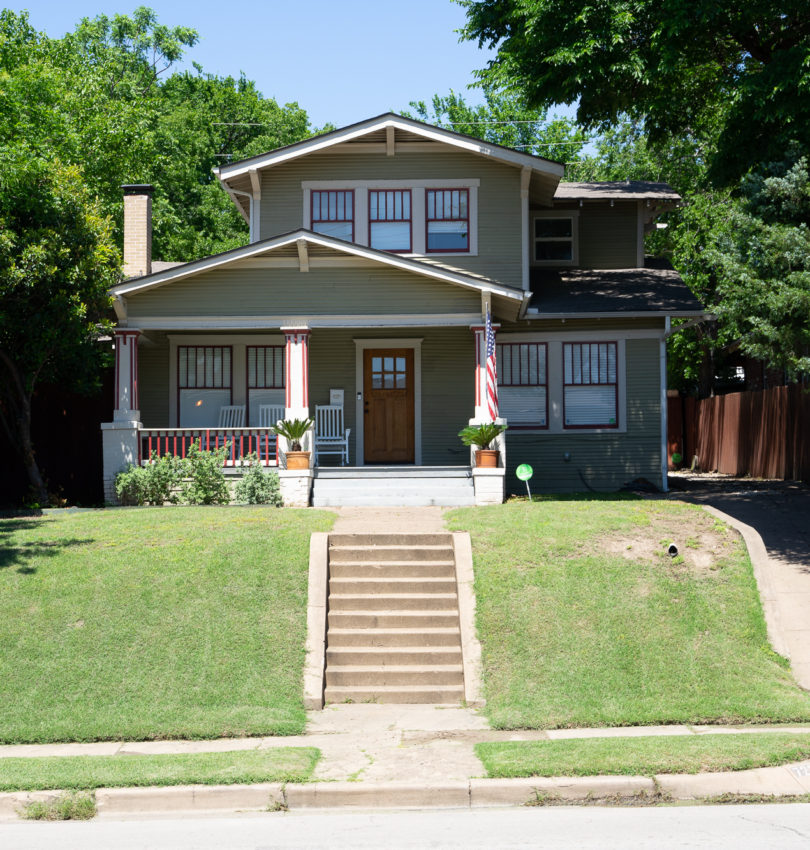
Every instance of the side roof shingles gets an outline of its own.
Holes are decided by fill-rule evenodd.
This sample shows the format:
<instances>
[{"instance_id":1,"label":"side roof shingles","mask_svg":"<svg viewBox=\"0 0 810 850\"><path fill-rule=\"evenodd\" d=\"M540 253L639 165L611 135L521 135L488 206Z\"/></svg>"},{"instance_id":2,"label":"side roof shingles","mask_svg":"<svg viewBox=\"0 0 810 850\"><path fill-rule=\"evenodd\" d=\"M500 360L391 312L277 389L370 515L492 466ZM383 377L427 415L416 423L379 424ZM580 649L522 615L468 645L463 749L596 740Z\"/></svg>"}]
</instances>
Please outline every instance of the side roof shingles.
<instances>
[{"instance_id":1,"label":"side roof shingles","mask_svg":"<svg viewBox=\"0 0 810 850\"><path fill-rule=\"evenodd\" d=\"M532 295L528 312L536 316L627 315L665 315L698 317L706 315L705 309L672 267L659 261L650 261L648 267L612 270L548 269L533 269L531 273Z\"/></svg>"}]
</instances>

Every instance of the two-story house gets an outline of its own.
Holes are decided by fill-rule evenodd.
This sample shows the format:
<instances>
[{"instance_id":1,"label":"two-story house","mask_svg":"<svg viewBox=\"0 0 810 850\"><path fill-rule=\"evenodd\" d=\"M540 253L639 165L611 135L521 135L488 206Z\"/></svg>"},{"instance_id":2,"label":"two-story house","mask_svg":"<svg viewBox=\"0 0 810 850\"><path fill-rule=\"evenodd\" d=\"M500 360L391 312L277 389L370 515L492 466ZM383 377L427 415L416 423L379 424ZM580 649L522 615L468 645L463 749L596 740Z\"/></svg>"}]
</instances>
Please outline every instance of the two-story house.
<instances>
[{"instance_id":1,"label":"two-story house","mask_svg":"<svg viewBox=\"0 0 810 850\"><path fill-rule=\"evenodd\" d=\"M125 280L113 289L117 314L115 422L104 424L105 493L111 500L114 475L128 462L146 461L151 452L184 452L191 438L212 446L228 439L233 469L244 452L257 449L267 465L278 461L259 411L273 404L289 418L313 415L316 405L340 404L349 438L349 464L337 469L325 455L303 480L280 467L291 501L307 501L314 481L315 503L394 500L447 504L472 500L474 480L479 502L496 501L519 486L513 475L517 463L534 467L533 490L613 490L638 477L666 488L666 341L672 317L702 317L703 310L674 270L644 261L644 235L659 214L681 200L667 185L650 183L561 184L563 165L388 113L384 115L217 169L217 177L251 228L249 245L183 264L151 263L150 186L125 186ZM499 472L476 471L456 432L471 421L487 421L485 318L489 310L496 330L500 416L508 421ZM240 427L223 427L220 411L233 405L244 412ZM372 487L387 478L388 495Z\"/></svg>"}]
</instances>

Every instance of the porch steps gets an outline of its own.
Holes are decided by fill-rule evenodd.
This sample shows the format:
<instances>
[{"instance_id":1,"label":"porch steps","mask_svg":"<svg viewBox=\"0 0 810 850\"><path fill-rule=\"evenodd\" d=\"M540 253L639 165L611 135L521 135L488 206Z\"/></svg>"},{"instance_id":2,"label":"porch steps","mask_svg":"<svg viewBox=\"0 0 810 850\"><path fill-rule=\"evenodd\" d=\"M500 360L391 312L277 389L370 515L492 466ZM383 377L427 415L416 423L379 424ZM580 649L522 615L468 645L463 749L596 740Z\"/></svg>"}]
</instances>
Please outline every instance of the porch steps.
<instances>
[{"instance_id":1,"label":"porch steps","mask_svg":"<svg viewBox=\"0 0 810 850\"><path fill-rule=\"evenodd\" d=\"M318 467L315 471L312 502L314 506L466 506L475 504L474 486L470 467L450 467L367 466L363 467Z\"/></svg>"},{"instance_id":2,"label":"porch steps","mask_svg":"<svg viewBox=\"0 0 810 850\"><path fill-rule=\"evenodd\" d=\"M454 553L451 534L331 534L329 540L329 588L324 701L328 702L431 703L459 703L465 696Z\"/></svg>"}]
</instances>

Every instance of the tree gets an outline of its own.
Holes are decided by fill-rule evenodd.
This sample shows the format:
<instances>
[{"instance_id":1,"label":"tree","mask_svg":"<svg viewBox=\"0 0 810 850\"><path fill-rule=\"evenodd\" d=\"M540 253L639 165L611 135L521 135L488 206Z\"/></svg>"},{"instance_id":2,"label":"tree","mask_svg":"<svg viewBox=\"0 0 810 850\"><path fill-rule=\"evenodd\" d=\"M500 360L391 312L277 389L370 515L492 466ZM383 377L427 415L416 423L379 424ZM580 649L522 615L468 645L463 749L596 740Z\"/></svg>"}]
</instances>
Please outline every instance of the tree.
<instances>
[{"instance_id":1,"label":"tree","mask_svg":"<svg viewBox=\"0 0 810 850\"><path fill-rule=\"evenodd\" d=\"M587 140L584 133L569 119L555 117L549 121L545 109L527 109L518 96L484 88L485 103L470 106L462 96L452 91L447 96L433 95L430 110L424 101L413 101L409 104L415 113L402 112L406 116L487 141L558 161L569 162L577 160Z\"/></svg>"},{"instance_id":2,"label":"tree","mask_svg":"<svg viewBox=\"0 0 810 850\"><path fill-rule=\"evenodd\" d=\"M747 172L753 163L781 159L791 142L810 140L810 21L806 0L613 0L460 0L468 17L461 36L498 51L479 77L485 84L521 93L529 106L543 108L555 103L578 103L577 120L583 127L605 129L624 113L643 123L653 141L688 132L699 137L719 118L722 130L711 164L714 176L730 184Z\"/></svg>"},{"instance_id":3,"label":"tree","mask_svg":"<svg viewBox=\"0 0 810 850\"><path fill-rule=\"evenodd\" d=\"M98 340L111 304L107 289L119 280L120 257L112 238L112 227L84 182L79 168L31 158L28 150L13 151L0 148L4 164L0 176L0 424L19 453L38 503L48 504L48 488L37 462L31 438L31 401L36 384L43 380L61 381L72 386L92 385L97 379L101 351Z\"/></svg>"}]
</instances>

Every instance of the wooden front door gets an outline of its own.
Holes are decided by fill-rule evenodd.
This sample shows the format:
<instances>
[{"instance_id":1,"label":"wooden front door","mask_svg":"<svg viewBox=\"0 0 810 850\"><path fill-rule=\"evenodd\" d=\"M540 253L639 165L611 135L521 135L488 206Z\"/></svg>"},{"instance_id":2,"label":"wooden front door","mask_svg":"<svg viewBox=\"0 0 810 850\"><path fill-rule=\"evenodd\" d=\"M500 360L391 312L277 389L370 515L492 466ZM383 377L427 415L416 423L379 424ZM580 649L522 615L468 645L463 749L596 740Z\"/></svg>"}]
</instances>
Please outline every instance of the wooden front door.
<instances>
[{"instance_id":1,"label":"wooden front door","mask_svg":"<svg viewBox=\"0 0 810 850\"><path fill-rule=\"evenodd\" d=\"M364 354L364 462L369 463L414 463L414 349L365 349Z\"/></svg>"}]
</instances>

